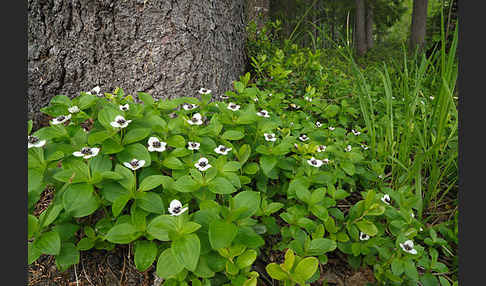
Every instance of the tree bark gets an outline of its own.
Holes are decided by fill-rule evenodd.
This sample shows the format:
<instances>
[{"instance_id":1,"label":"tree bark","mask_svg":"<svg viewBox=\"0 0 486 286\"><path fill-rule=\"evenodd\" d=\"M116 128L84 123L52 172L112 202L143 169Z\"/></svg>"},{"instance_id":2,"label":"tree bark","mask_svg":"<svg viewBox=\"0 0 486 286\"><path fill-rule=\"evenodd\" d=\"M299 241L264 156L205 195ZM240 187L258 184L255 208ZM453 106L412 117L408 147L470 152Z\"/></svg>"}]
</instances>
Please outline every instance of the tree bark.
<instances>
[{"instance_id":1,"label":"tree bark","mask_svg":"<svg viewBox=\"0 0 486 286\"><path fill-rule=\"evenodd\" d=\"M366 7L366 38L367 50L371 49L372 48L374 44L373 37L373 23L374 25L373 18L373 5L372 0L367 0Z\"/></svg>"},{"instance_id":2,"label":"tree bark","mask_svg":"<svg viewBox=\"0 0 486 286\"><path fill-rule=\"evenodd\" d=\"M365 15L365 0L355 0L356 7L355 24L356 47L358 56L361 56L365 54L367 50L366 38Z\"/></svg>"},{"instance_id":3,"label":"tree bark","mask_svg":"<svg viewBox=\"0 0 486 286\"><path fill-rule=\"evenodd\" d=\"M157 98L171 98L183 96L197 96L199 88L204 87L213 90L213 95L221 95L230 88L231 82L244 72L245 62L245 39L244 0L204 1L180 0L133 0L128 1L106 0L89 1L77 0L28 0L28 106L29 118L33 118L35 123L40 118L39 109L47 105L54 95L62 94L72 97L78 96L80 91L88 91L99 84L102 92L112 92L116 86L123 88L125 93L134 95L139 91L147 92Z\"/></svg>"},{"instance_id":4,"label":"tree bark","mask_svg":"<svg viewBox=\"0 0 486 286\"><path fill-rule=\"evenodd\" d=\"M412 17L411 31L410 40L410 49L413 51L417 50L422 51L425 45L426 26L427 14L428 0L414 0L413 6Z\"/></svg>"}]
</instances>

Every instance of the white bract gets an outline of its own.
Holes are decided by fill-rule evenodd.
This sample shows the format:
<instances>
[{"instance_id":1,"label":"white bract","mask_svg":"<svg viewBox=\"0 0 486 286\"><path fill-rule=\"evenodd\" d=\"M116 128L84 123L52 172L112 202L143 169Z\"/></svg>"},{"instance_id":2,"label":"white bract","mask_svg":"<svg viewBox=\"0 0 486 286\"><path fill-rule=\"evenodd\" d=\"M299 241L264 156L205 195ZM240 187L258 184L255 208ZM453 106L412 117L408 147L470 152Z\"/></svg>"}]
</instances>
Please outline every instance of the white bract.
<instances>
[{"instance_id":1,"label":"white bract","mask_svg":"<svg viewBox=\"0 0 486 286\"><path fill-rule=\"evenodd\" d=\"M301 140L303 142L307 141L308 139L309 141L309 137L307 135L303 134L299 136L299 140Z\"/></svg>"},{"instance_id":2,"label":"white bract","mask_svg":"<svg viewBox=\"0 0 486 286\"><path fill-rule=\"evenodd\" d=\"M154 152L154 151L158 152L162 152L166 150L166 147L167 143L159 140L157 137L150 137L148 141L148 151L150 152Z\"/></svg>"},{"instance_id":3,"label":"white bract","mask_svg":"<svg viewBox=\"0 0 486 286\"><path fill-rule=\"evenodd\" d=\"M265 118L269 118L270 116L268 112L269 111L264 110L260 110L260 111L256 113L257 115Z\"/></svg>"},{"instance_id":4,"label":"white bract","mask_svg":"<svg viewBox=\"0 0 486 286\"><path fill-rule=\"evenodd\" d=\"M70 113L78 113L80 110L78 106L71 106L73 107L69 107L68 110Z\"/></svg>"},{"instance_id":5,"label":"white bract","mask_svg":"<svg viewBox=\"0 0 486 286\"><path fill-rule=\"evenodd\" d=\"M240 105L238 105L234 103L230 102L227 107L227 109L234 111L236 111L240 109Z\"/></svg>"},{"instance_id":6,"label":"white bract","mask_svg":"<svg viewBox=\"0 0 486 286\"><path fill-rule=\"evenodd\" d=\"M436 97L433 96L428 97L432 100Z\"/></svg>"},{"instance_id":7,"label":"white bract","mask_svg":"<svg viewBox=\"0 0 486 286\"><path fill-rule=\"evenodd\" d=\"M201 143L195 142L188 142L188 150L199 150L200 144Z\"/></svg>"},{"instance_id":8,"label":"white bract","mask_svg":"<svg viewBox=\"0 0 486 286\"><path fill-rule=\"evenodd\" d=\"M359 238L361 241L365 241L370 239L370 236L362 232L360 232Z\"/></svg>"},{"instance_id":9,"label":"white bract","mask_svg":"<svg viewBox=\"0 0 486 286\"><path fill-rule=\"evenodd\" d=\"M322 166L323 162L322 160L317 159L313 157L311 157L308 161L307 159L308 164L314 167L318 167Z\"/></svg>"},{"instance_id":10,"label":"white bract","mask_svg":"<svg viewBox=\"0 0 486 286\"><path fill-rule=\"evenodd\" d=\"M385 194L381 199L383 202L389 205L390 205L391 201L391 200L388 194Z\"/></svg>"},{"instance_id":11,"label":"white bract","mask_svg":"<svg viewBox=\"0 0 486 286\"><path fill-rule=\"evenodd\" d=\"M361 147L365 150L369 149L369 147L367 145L361 144Z\"/></svg>"},{"instance_id":12,"label":"white bract","mask_svg":"<svg viewBox=\"0 0 486 286\"><path fill-rule=\"evenodd\" d=\"M195 165L196 168L201 171L206 171L208 169L212 167L209 163L208 159L204 157L203 157L198 160L198 161Z\"/></svg>"},{"instance_id":13,"label":"white bract","mask_svg":"<svg viewBox=\"0 0 486 286\"><path fill-rule=\"evenodd\" d=\"M328 129L332 131L335 130L335 127L329 126Z\"/></svg>"},{"instance_id":14,"label":"white bract","mask_svg":"<svg viewBox=\"0 0 486 286\"><path fill-rule=\"evenodd\" d=\"M351 130L354 135L357 136L361 134L361 132L357 131L353 129Z\"/></svg>"},{"instance_id":15,"label":"white bract","mask_svg":"<svg viewBox=\"0 0 486 286\"><path fill-rule=\"evenodd\" d=\"M300 109L300 106L293 103L292 104L291 102L290 107L296 109Z\"/></svg>"},{"instance_id":16,"label":"white bract","mask_svg":"<svg viewBox=\"0 0 486 286\"><path fill-rule=\"evenodd\" d=\"M417 250L415 249L414 248L414 244L412 240L408 240L403 243L400 243L400 247L406 252L412 254L417 254Z\"/></svg>"},{"instance_id":17,"label":"white bract","mask_svg":"<svg viewBox=\"0 0 486 286\"><path fill-rule=\"evenodd\" d=\"M114 121L110 123L110 125L116 128L126 128L131 121L132 123L132 120L126 120L123 116L119 115L115 117Z\"/></svg>"},{"instance_id":18,"label":"white bract","mask_svg":"<svg viewBox=\"0 0 486 286\"><path fill-rule=\"evenodd\" d=\"M327 158L326 158L322 160L324 164L329 164L330 160Z\"/></svg>"},{"instance_id":19,"label":"white bract","mask_svg":"<svg viewBox=\"0 0 486 286\"><path fill-rule=\"evenodd\" d=\"M309 102L312 102L312 98L305 96L307 97L304 97L305 100Z\"/></svg>"},{"instance_id":20,"label":"white bract","mask_svg":"<svg viewBox=\"0 0 486 286\"><path fill-rule=\"evenodd\" d=\"M188 110L186 111L192 110L198 107L198 105L194 104L192 104L184 103L182 106L184 110Z\"/></svg>"},{"instance_id":21,"label":"white bract","mask_svg":"<svg viewBox=\"0 0 486 286\"><path fill-rule=\"evenodd\" d=\"M46 144L46 140L41 140L36 136L30 135L32 136L28 136L28 149L29 149L33 147L38 148L44 146Z\"/></svg>"},{"instance_id":22,"label":"white bract","mask_svg":"<svg viewBox=\"0 0 486 286\"><path fill-rule=\"evenodd\" d=\"M258 102L259 101L257 97L256 96L253 100L256 102Z\"/></svg>"},{"instance_id":23,"label":"white bract","mask_svg":"<svg viewBox=\"0 0 486 286\"><path fill-rule=\"evenodd\" d=\"M223 95L221 95L220 98L224 100L227 99L229 99L229 96Z\"/></svg>"},{"instance_id":24,"label":"white bract","mask_svg":"<svg viewBox=\"0 0 486 286\"><path fill-rule=\"evenodd\" d=\"M350 152L352 149L351 145L347 145L345 149L346 152Z\"/></svg>"},{"instance_id":25,"label":"white bract","mask_svg":"<svg viewBox=\"0 0 486 286\"><path fill-rule=\"evenodd\" d=\"M173 216L178 216L188 210L188 207L182 208L182 204L178 199L177 201L176 199L171 201L169 206L168 210L172 217Z\"/></svg>"},{"instance_id":26,"label":"white bract","mask_svg":"<svg viewBox=\"0 0 486 286\"><path fill-rule=\"evenodd\" d=\"M145 160L132 159L130 162L123 162L124 166L125 166L130 169L134 170L134 171L140 168L145 164Z\"/></svg>"},{"instance_id":27,"label":"white bract","mask_svg":"<svg viewBox=\"0 0 486 286\"><path fill-rule=\"evenodd\" d=\"M95 87L90 91L97 93L95 94L100 95L101 89L99 86L97 86Z\"/></svg>"},{"instance_id":28,"label":"white bract","mask_svg":"<svg viewBox=\"0 0 486 286\"><path fill-rule=\"evenodd\" d=\"M225 147L224 145L220 145L214 149L215 152L219 154L225 155L229 154L227 153L233 149L231 148Z\"/></svg>"},{"instance_id":29,"label":"white bract","mask_svg":"<svg viewBox=\"0 0 486 286\"><path fill-rule=\"evenodd\" d=\"M327 146L323 145L319 145L317 148L317 152L320 152L318 153L326 151Z\"/></svg>"},{"instance_id":30,"label":"white bract","mask_svg":"<svg viewBox=\"0 0 486 286\"><path fill-rule=\"evenodd\" d=\"M200 113L195 113L192 117L191 119L187 120L187 122L191 125L201 125L203 124L202 117Z\"/></svg>"},{"instance_id":31,"label":"white bract","mask_svg":"<svg viewBox=\"0 0 486 286\"><path fill-rule=\"evenodd\" d=\"M264 136L266 141L275 142L277 139L274 133L264 133Z\"/></svg>"},{"instance_id":32,"label":"white bract","mask_svg":"<svg viewBox=\"0 0 486 286\"><path fill-rule=\"evenodd\" d=\"M315 125L317 126L315 127L319 127L318 128L322 126L322 125L323 124L318 121L316 121Z\"/></svg>"},{"instance_id":33,"label":"white bract","mask_svg":"<svg viewBox=\"0 0 486 286\"><path fill-rule=\"evenodd\" d=\"M204 88L200 88L200 90L198 92L201 94L207 94L211 93L211 90L209 89Z\"/></svg>"},{"instance_id":34,"label":"white bract","mask_svg":"<svg viewBox=\"0 0 486 286\"><path fill-rule=\"evenodd\" d=\"M55 118L51 121L51 124L56 125L61 124L65 122L71 118L71 114L67 114L69 115L62 115Z\"/></svg>"},{"instance_id":35,"label":"white bract","mask_svg":"<svg viewBox=\"0 0 486 286\"><path fill-rule=\"evenodd\" d=\"M94 148L87 147L83 147L80 151L76 151L72 153L74 156L79 157L83 157L84 159L88 159L97 155L98 154L100 149L98 148L92 147Z\"/></svg>"},{"instance_id":36,"label":"white bract","mask_svg":"<svg viewBox=\"0 0 486 286\"><path fill-rule=\"evenodd\" d=\"M124 105L119 105L119 109L122 111L128 111L129 109L129 105L128 103Z\"/></svg>"}]
</instances>

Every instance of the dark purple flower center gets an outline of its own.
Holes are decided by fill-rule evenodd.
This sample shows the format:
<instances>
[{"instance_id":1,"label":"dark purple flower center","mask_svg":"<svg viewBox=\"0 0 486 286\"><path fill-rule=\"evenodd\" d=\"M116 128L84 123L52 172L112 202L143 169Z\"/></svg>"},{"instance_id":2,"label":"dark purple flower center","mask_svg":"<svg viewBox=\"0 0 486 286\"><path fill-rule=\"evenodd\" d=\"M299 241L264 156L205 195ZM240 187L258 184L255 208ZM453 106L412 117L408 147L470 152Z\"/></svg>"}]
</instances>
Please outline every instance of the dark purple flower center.
<instances>
[{"instance_id":1,"label":"dark purple flower center","mask_svg":"<svg viewBox=\"0 0 486 286\"><path fill-rule=\"evenodd\" d=\"M198 119L196 117L192 117L192 122L198 122Z\"/></svg>"},{"instance_id":2,"label":"dark purple flower center","mask_svg":"<svg viewBox=\"0 0 486 286\"><path fill-rule=\"evenodd\" d=\"M202 162L199 162L199 166L202 167L204 167L208 164L204 161L200 161Z\"/></svg>"},{"instance_id":3,"label":"dark purple flower center","mask_svg":"<svg viewBox=\"0 0 486 286\"><path fill-rule=\"evenodd\" d=\"M28 136L28 143L34 144L40 141L38 137L34 136Z\"/></svg>"},{"instance_id":4,"label":"dark purple flower center","mask_svg":"<svg viewBox=\"0 0 486 286\"><path fill-rule=\"evenodd\" d=\"M139 161L137 160L132 160L130 163L131 166L134 167L138 167L139 165Z\"/></svg>"},{"instance_id":5,"label":"dark purple flower center","mask_svg":"<svg viewBox=\"0 0 486 286\"><path fill-rule=\"evenodd\" d=\"M267 139L273 139L273 135L272 134L268 134L267 137Z\"/></svg>"},{"instance_id":6,"label":"dark purple flower center","mask_svg":"<svg viewBox=\"0 0 486 286\"><path fill-rule=\"evenodd\" d=\"M315 160L311 160L311 164L316 165L317 165L317 161Z\"/></svg>"},{"instance_id":7,"label":"dark purple flower center","mask_svg":"<svg viewBox=\"0 0 486 286\"><path fill-rule=\"evenodd\" d=\"M65 116L61 115L62 116L57 117L57 121L61 121L65 119Z\"/></svg>"},{"instance_id":8,"label":"dark purple flower center","mask_svg":"<svg viewBox=\"0 0 486 286\"><path fill-rule=\"evenodd\" d=\"M181 211L181 207L179 206L177 206L173 208L172 211L172 212L176 214L180 212Z\"/></svg>"},{"instance_id":9,"label":"dark purple flower center","mask_svg":"<svg viewBox=\"0 0 486 286\"><path fill-rule=\"evenodd\" d=\"M161 147L161 143L158 141L154 141L152 144L153 147L156 148L160 148Z\"/></svg>"},{"instance_id":10,"label":"dark purple flower center","mask_svg":"<svg viewBox=\"0 0 486 286\"><path fill-rule=\"evenodd\" d=\"M127 121L125 119L121 119L121 118L117 120L117 123L121 125L122 125Z\"/></svg>"},{"instance_id":11,"label":"dark purple flower center","mask_svg":"<svg viewBox=\"0 0 486 286\"><path fill-rule=\"evenodd\" d=\"M85 147L81 149L81 153L85 155L92 155L92 151L91 148L90 148Z\"/></svg>"},{"instance_id":12,"label":"dark purple flower center","mask_svg":"<svg viewBox=\"0 0 486 286\"><path fill-rule=\"evenodd\" d=\"M387 197L385 197L384 200L388 203L390 203L390 199Z\"/></svg>"},{"instance_id":13,"label":"dark purple flower center","mask_svg":"<svg viewBox=\"0 0 486 286\"><path fill-rule=\"evenodd\" d=\"M409 251L413 249L409 244L404 244L404 246L405 250Z\"/></svg>"}]
</instances>

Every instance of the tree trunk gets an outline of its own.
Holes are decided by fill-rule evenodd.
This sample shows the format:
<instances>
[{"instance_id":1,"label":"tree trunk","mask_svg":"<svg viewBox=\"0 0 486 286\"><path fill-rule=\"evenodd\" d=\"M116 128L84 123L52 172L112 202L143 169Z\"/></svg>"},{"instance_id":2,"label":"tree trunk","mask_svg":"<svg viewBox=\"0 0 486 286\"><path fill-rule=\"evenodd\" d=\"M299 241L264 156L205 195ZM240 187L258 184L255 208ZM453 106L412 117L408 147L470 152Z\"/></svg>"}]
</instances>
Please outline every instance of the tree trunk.
<instances>
[{"instance_id":1,"label":"tree trunk","mask_svg":"<svg viewBox=\"0 0 486 286\"><path fill-rule=\"evenodd\" d=\"M47 105L53 95L63 94L72 97L79 95L79 91L88 91L99 84L102 92L112 92L115 87L122 87L127 94L135 94L139 91L147 92L157 98L171 98L183 96L197 96L199 88L203 87L213 90L213 95L221 95L230 88L231 82L244 72L245 60L245 41L244 0L222 1L203 1L181 0L175 1L153 0L146 1L142 0L125 1L109 0L86 1L78 0L28 0L28 106L29 118L33 118L37 125L40 118L39 109Z\"/></svg>"},{"instance_id":2,"label":"tree trunk","mask_svg":"<svg viewBox=\"0 0 486 286\"><path fill-rule=\"evenodd\" d=\"M373 39L373 7L372 0L367 0L366 11L366 38L367 50L371 49L372 48L374 44Z\"/></svg>"},{"instance_id":3,"label":"tree trunk","mask_svg":"<svg viewBox=\"0 0 486 286\"><path fill-rule=\"evenodd\" d=\"M269 15L270 4L270 0L247 0L247 5L246 3L247 11L247 22L253 21L256 23L258 30L262 30L260 29L263 28L265 22L268 21Z\"/></svg>"},{"instance_id":4,"label":"tree trunk","mask_svg":"<svg viewBox=\"0 0 486 286\"><path fill-rule=\"evenodd\" d=\"M422 51L425 45L426 24L427 14L428 0L414 0L413 6L412 17L411 31L410 42L410 47L412 51L418 50Z\"/></svg>"},{"instance_id":5,"label":"tree trunk","mask_svg":"<svg viewBox=\"0 0 486 286\"><path fill-rule=\"evenodd\" d=\"M365 54L367 49L366 39L365 18L365 0L355 0L356 6L355 25L356 47L358 56L361 56Z\"/></svg>"}]
</instances>

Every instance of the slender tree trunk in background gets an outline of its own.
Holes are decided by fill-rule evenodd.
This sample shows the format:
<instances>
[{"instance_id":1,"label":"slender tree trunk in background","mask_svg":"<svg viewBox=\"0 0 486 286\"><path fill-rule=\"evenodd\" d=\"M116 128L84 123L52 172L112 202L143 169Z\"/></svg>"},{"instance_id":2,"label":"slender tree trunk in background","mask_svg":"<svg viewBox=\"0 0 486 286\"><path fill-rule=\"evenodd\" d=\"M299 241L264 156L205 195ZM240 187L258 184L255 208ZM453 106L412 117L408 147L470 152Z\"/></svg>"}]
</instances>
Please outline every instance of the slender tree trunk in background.
<instances>
[{"instance_id":1,"label":"slender tree trunk in background","mask_svg":"<svg viewBox=\"0 0 486 286\"><path fill-rule=\"evenodd\" d=\"M356 48L358 56L361 56L365 54L367 50L366 38L365 15L365 0L355 0L356 7L355 24L355 34Z\"/></svg>"},{"instance_id":2,"label":"slender tree trunk in background","mask_svg":"<svg viewBox=\"0 0 486 286\"><path fill-rule=\"evenodd\" d=\"M256 25L259 30L263 28L264 24L269 18L270 0L246 0L247 2L246 7L247 7L246 11L247 23L252 22L250 21L255 21Z\"/></svg>"},{"instance_id":3,"label":"slender tree trunk in background","mask_svg":"<svg viewBox=\"0 0 486 286\"><path fill-rule=\"evenodd\" d=\"M422 51L425 45L426 26L427 14L428 0L414 0L413 6L412 17L411 31L410 42L410 49L413 51L417 50Z\"/></svg>"},{"instance_id":4,"label":"slender tree trunk in background","mask_svg":"<svg viewBox=\"0 0 486 286\"><path fill-rule=\"evenodd\" d=\"M173 1L155 0L145 1L141 0L125 1L110 0L94 1L70 0L28 0L28 106L29 118L33 118L37 125L40 118L39 109L47 105L53 95L63 94L72 97L79 95L79 91L88 91L98 84L103 92L112 92L115 87L122 87L126 94L134 94L138 91L147 92L158 98L170 98L182 96L198 96L197 90L202 87L213 89L213 95L222 95L244 71L245 63L245 41L244 0L222 1L199 1L185 0Z\"/></svg>"},{"instance_id":5,"label":"slender tree trunk in background","mask_svg":"<svg viewBox=\"0 0 486 286\"><path fill-rule=\"evenodd\" d=\"M367 0L366 11L366 38L367 50L371 49L372 48L374 44L373 39L373 4L372 0Z\"/></svg>"}]
</instances>

